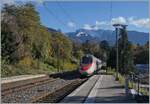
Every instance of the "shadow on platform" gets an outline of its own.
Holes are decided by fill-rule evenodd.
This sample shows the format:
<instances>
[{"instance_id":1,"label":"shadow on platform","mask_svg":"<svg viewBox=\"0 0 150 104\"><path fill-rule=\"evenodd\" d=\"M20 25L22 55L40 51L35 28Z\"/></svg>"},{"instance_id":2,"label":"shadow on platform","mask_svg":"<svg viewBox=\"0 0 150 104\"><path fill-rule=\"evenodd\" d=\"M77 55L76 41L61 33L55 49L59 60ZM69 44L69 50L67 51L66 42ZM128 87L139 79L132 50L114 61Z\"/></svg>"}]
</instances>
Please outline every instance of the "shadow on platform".
<instances>
[{"instance_id":1,"label":"shadow on platform","mask_svg":"<svg viewBox=\"0 0 150 104\"><path fill-rule=\"evenodd\" d=\"M126 98L125 96L111 96L113 97L109 96L111 97L100 97L92 98L94 97L88 98L89 101L93 101L94 100L93 104L94 103L135 103L135 100L130 98ZM67 97L66 100L62 100L62 103L84 103L86 98L85 96L75 96L71 97Z\"/></svg>"}]
</instances>

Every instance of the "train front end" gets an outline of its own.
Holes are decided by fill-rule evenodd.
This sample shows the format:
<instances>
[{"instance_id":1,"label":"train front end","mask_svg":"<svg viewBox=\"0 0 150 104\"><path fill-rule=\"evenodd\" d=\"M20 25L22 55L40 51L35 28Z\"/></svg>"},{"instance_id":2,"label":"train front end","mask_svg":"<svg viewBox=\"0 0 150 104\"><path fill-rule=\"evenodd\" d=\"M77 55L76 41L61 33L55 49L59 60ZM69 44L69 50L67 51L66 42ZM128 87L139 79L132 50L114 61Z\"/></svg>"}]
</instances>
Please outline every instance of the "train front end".
<instances>
[{"instance_id":1,"label":"train front end","mask_svg":"<svg viewBox=\"0 0 150 104\"><path fill-rule=\"evenodd\" d=\"M90 55L85 55L87 56L83 56L81 60L80 65L79 71L82 76L91 76L92 75L94 71L94 67L95 67L93 63L93 57Z\"/></svg>"}]
</instances>

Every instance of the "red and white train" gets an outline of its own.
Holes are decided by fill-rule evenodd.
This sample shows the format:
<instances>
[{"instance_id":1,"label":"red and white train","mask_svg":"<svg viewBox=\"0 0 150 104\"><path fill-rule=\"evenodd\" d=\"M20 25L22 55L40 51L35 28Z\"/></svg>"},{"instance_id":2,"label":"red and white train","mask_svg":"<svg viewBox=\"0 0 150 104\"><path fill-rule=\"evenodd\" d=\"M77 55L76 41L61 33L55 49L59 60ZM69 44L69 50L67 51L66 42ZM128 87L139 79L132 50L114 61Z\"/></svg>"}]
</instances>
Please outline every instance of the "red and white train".
<instances>
[{"instance_id":1,"label":"red and white train","mask_svg":"<svg viewBox=\"0 0 150 104\"><path fill-rule=\"evenodd\" d=\"M81 75L86 76L91 76L92 75L101 69L102 65L102 61L94 56L89 54L88 54L84 56L83 56L80 62L80 66L79 71Z\"/></svg>"}]
</instances>

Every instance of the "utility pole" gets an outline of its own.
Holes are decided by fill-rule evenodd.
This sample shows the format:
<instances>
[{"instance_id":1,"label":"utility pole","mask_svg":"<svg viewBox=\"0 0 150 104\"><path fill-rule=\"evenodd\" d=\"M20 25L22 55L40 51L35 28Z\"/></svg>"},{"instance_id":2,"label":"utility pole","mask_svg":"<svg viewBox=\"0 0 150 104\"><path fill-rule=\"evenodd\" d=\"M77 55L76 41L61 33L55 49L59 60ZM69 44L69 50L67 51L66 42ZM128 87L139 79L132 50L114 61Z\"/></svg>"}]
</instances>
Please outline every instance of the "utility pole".
<instances>
[{"instance_id":1,"label":"utility pole","mask_svg":"<svg viewBox=\"0 0 150 104\"><path fill-rule=\"evenodd\" d=\"M120 24L114 24L113 26L115 27L116 35L116 76L115 80L117 81L119 79L118 76L118 31L120 27Z\"/></svg>"},{"instance_id":2,"label":"utility pole","mask_svg":"<svg viewBox=\"0 0 150 104\"><path fill-rule=\"evenodd\" d=\"M125 29L127 25L117 24L113 24L114 28L115 26L116 36L116 76L115 80L118 81L119 80L118 75L118 71L119 67L118 62L119 58L118 51L118 37L119 29L123 29L121 28Z\"/></svg>"},{"instance_id":3,"label":"utility pole","mask_svg":"<svg viewBox=\"0 0 150 104\"><path fill-rule=\"evenodd\" d=\"M118 75L118 32L119 28L116 28L116 79L114 79L118 81L119 80Z\"/></svg>"},{"instance_id":4,"label":"utility pole","mask_svg":"<svg viewBox=\"0 0 150 104\"><path fill-rule=\"evenodd\" d=\"M119 59L118 50L118 37L119 29L126 29L126 26L128 25L118 24L113 24L114 28L115 26L116 32L116 78L115 79L116 81L119 80L118 75L118 71L119 67L118 63Z\"/></svg>"}]
</instances>

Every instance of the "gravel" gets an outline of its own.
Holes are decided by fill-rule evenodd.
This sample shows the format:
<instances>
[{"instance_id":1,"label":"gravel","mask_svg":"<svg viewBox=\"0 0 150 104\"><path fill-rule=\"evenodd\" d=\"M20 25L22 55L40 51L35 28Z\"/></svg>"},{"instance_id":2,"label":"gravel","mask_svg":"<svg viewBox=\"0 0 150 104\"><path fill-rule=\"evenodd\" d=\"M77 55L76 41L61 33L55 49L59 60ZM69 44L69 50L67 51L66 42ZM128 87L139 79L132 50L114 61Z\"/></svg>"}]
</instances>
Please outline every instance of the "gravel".
<instances>
[{"instance_id":1,"label":"gravel","mask_svg":"<svg viewBox=\"0 0 150 104\"><path fill-rule=\"evenodd\" d=\"M2 103L30 103L39 97L44 94L50 93L55 91L61 87L70 84L68 83L72 83L74 81L79 80L83 80L76 77L78 76L72 77L72 75L65 75L64 79L62 76L64 75L61 76L53 79L58 79L52 82L44 83L43 85L39 85L29 88L23 90L15 91L9 94L3 95L2 93L1 99ZM69 76L68 78L65 76Z\"/></svg>"}]
</instances>

